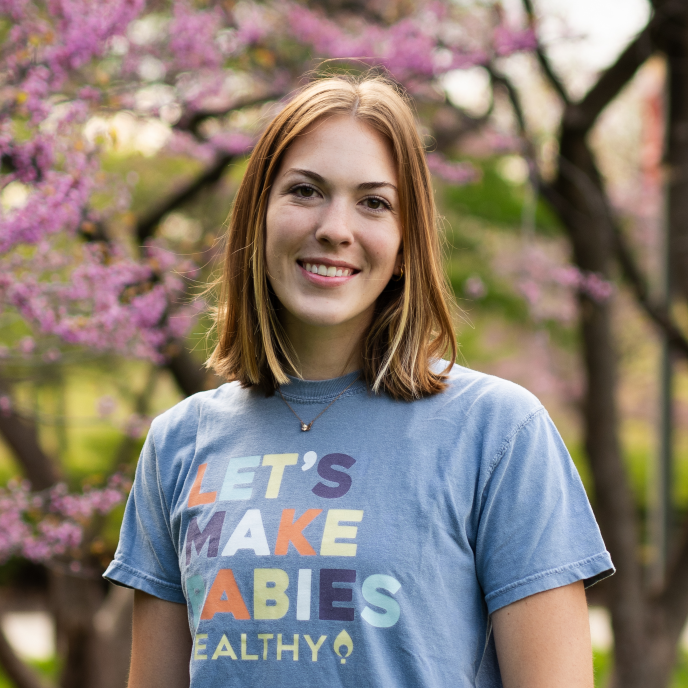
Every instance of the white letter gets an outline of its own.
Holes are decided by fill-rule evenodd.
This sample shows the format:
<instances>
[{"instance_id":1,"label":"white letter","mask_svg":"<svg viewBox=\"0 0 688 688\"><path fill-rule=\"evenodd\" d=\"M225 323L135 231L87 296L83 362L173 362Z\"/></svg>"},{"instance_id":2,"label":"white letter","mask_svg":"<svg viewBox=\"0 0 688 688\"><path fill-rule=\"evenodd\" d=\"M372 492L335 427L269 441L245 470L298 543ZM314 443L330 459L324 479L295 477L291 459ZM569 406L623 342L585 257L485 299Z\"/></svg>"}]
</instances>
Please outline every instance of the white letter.
<instances>
[{"instance_id":1,"label":"white letter","mask_svg":"<svg viewBox=\"0 0 688 688\"><path fill-rule=\"evenodd\" d=\"M222 556L229 556L233 555L240 549L252 549L256 555L262 556L270 554L268 545L262 521L261 512L257 509L249 509L236 527L226 544L222 552Z\"/></svg>"},{"instance_id":2,"label":"white letter","mask_svg":"<svg viewBox=\"0 0 688 688\"><path fill-rule=\"evenodd\" d=\"M311 589L312 569L300 569L298 579L297 603L296 610L296 616L297 620L310 620L311 594Z\"/></svg>"}]
</instances>

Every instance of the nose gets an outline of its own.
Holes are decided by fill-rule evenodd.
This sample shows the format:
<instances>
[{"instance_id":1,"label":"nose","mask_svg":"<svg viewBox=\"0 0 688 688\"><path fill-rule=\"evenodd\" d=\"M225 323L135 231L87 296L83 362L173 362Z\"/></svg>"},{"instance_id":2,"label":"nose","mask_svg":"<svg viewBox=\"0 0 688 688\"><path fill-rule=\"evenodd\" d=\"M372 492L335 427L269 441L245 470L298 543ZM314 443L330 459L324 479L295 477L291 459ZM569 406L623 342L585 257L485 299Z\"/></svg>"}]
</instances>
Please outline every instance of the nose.
<instances>
[{"instance_id":1,"label":"nose","mask_svg":"<svg viewBox=\"0 0 688 688\"><path fill-rule=\"evenodd\" d=\"M349 245L354 241L353 229L355 220L354 215L354 210L350 207L345 198L333 198L331 202L326 206L319 225L316 230L315 236L319 243L327 244L333 246Z\"/></svg>"}]
</instances>

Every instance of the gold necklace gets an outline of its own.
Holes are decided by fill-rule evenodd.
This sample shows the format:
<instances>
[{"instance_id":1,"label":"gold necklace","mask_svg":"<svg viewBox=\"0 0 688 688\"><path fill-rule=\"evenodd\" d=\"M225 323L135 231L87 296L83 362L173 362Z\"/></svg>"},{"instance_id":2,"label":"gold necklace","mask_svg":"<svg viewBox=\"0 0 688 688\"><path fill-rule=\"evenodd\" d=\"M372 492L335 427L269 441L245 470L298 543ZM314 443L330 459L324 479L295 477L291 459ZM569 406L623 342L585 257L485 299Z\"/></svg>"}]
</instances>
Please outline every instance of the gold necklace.
<instances>
[{"instance_id":1,"label":"gold necklace","mask_svg":"<svg viewBox=\"0 0 688 688\"><path fill-rule=\"evenodd\" d=\"M341 391L320 413L307 424L301 419L282 394L280 386L277 389L284 402L292 412L299 422L301 431L305 432L311 429L315 421L327 411L359 378L358 375L354 380Z\"/></svg>"}]
</instances>

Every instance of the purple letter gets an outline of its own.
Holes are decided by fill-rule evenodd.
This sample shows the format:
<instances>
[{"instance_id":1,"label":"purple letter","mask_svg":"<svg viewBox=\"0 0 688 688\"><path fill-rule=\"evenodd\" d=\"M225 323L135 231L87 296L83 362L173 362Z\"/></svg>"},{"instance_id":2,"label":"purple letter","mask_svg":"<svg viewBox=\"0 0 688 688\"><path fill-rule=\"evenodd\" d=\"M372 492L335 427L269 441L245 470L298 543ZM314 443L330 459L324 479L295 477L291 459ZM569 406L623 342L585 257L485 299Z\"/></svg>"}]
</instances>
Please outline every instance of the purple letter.
<instances>
[{"instance_id":1,"label":"purple letter","mask_svg":"<svg viewBox=\"0 0 688 688\"><path fill-rule=\"evenodd\" d=\"M195 544L197 555L201 551L207 539L209 539L207 558L217 557L220 538L222 530L225 515L225 511L219 511L214 513L202 532L198 525L198 517L194 517L191 521L187 530L186 553L186 563L188 564L191 558L192 544Z\"/></svg>"},{"instance_id":2,"label":"purple letter","mask_svg":"<svg viewBox=\"0 0 688 688\"><path fill-rule=\"evenodd\" d=\"M331 482L337 483L337 487L331 487L319 482L311 491L319 497L328 498L338 498L343 496L349 491L352 481L351 476L347 473L334 469L333 466L341 466L348 469L357 461L347 454L333 453L325 456L319 461L317 471L321 478Z\"/></svg>"},{"instance_id":3,"label":"purple letter","mask_svg":"<svg viewBox=\"0 0 688 688\"><path fill-rule=\"evenodd\" d=\"M354 621L354 607L335 607L333 602L352 602L353 596L352 588L333 587L333 583L338 582L352 583L356 581L356 571L344 569L320 569L319 618L323 620Z\"/></svg>"}]
</instances>

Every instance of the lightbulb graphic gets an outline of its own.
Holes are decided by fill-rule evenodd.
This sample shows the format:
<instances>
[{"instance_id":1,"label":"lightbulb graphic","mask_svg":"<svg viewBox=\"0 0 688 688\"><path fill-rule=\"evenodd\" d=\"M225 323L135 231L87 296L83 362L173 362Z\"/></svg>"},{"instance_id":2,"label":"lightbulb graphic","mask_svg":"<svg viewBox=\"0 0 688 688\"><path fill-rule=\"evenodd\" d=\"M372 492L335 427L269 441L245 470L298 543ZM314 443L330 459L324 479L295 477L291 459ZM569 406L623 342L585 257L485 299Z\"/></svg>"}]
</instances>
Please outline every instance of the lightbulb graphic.
<instances>
[{"instance_id":1,"label":"lightbulb graphic","mask_svg":"<svg viewBox=\"0 0 688 688\"><path fill-rule=\"evenodd\" d=\"M304 463L302 467L302 471L306 471L310 469L315 463L317 459L317 453L313 451L309 451L304 454L303 460L304 458Z\"/></svg>"},{"instance_id":2,"label":"lightbulb graphic","mask_svg":"<svg viewBox=\"0 0 688 688\"><path fill-rule=\"evenodd\" d=\"M346 630L342 630L335 639L334 644L334 649L337 655L341 657L340 663L345 664L346 662L346 657L350 656L353 650L353 642ZM342 655L340 648L343 647L346 649L346 654Z\"/></svg>"}]
</instances>

